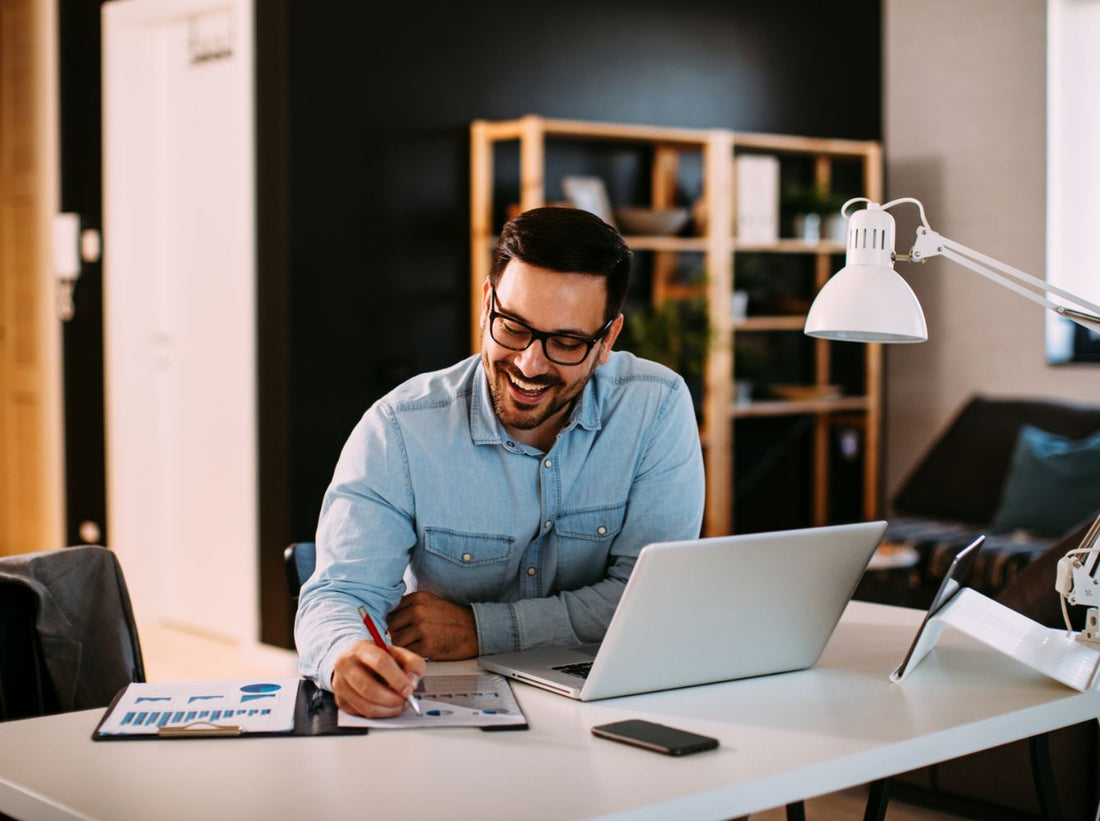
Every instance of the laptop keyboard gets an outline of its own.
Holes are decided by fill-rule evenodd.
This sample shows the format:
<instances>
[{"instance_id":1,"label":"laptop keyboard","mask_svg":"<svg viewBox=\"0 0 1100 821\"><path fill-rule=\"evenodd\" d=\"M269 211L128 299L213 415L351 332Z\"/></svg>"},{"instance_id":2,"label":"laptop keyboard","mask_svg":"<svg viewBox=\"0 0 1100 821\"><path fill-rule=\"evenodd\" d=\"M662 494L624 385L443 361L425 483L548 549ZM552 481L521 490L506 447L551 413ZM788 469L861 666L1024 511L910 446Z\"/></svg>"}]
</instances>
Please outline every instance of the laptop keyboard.
<instances>
[{"instance_id":1,"label":"laptop keyboard","mask_svg":"<svg viewBox=\"0 0 1100 821\"><path fill-rule=\"evenodd\" d=\"M582 662L556 666L551 669L581 678L586 679L591 669L593 662Z\"/></svg>"}]
</instances>

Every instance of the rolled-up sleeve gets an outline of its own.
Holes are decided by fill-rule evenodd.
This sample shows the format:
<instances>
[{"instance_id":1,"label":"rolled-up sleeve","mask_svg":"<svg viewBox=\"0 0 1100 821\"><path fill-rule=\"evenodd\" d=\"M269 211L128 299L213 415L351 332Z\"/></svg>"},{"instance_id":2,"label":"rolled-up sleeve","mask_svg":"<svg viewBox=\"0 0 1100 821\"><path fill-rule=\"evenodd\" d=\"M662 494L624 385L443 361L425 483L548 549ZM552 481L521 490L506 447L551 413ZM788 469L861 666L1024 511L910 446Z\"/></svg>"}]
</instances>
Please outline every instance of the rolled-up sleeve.
<instances>
[{"instance_id":1,"label":"rolled-up sleeve","mask_svg":"<svg viewBox=\"0 0 1100 821\"><path fill-rule=\"evenodd\" d=\"M317 566L301 590L295 628L300 672L323 687L330 687L335 660L354 643L369 636L358 615L358 606L363 605L380 626L404 594L403 574L417 537L413 525L414 509L407 463L399 429L391 409L381 404L373 406L358 423L345 445L323 501L317 533Z\"/></svg>"}]
</instances>

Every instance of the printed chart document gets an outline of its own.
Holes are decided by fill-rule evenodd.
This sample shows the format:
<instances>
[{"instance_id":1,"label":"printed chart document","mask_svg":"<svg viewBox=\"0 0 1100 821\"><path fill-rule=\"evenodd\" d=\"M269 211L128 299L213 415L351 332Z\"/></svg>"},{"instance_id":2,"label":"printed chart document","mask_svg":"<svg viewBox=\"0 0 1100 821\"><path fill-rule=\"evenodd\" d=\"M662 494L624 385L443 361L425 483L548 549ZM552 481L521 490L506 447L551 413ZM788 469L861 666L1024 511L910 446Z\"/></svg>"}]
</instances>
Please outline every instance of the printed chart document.
<instances>
[{"instance_id":1,"label":"printed chart document","mask_svg":"<svg viewBox=\"0 0 1100 821\"><path fill-rule=\"evenodd\" d=\"M299 688L299 679L231 679L227 680L166 683L131 683L117 699L97 730L99 736L164 736L176 731L183 734L215 733L219 731L238 733L289 733L294 727L296 699Z\"/></svg>"},{"instance_id":2,"label":"printed chart document","mask_svg":"<svg viewBox=\"0 0 1100 821\"><path fill-rule=\"evenodd\" d=\"M453 727L512 728L526 727L526 720L506 679L494 673L452 675L428 675L419 683L416 694L419 699L422 715L418 715L409 707L396 717L381 719L370 719L339 712L339 727L366 727L380 729L406 729L449 726Z\"/></svg>"}]
</instances>

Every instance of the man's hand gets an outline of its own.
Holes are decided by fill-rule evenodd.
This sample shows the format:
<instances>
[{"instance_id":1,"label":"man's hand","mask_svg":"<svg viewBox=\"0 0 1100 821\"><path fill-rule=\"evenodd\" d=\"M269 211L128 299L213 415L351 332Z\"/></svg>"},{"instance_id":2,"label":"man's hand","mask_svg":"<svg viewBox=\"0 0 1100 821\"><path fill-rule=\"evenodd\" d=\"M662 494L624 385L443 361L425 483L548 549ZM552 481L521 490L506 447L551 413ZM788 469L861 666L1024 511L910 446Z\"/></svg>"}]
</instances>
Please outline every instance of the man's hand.
<instances>
[{"instance_id":1,"label":"man's hand","mask_svg":"<svg viewBox=\"0 0 1100 821\"><path fill-rule=\"evenodd\" d=\"M397 645L391 648L399 663L371 640L362 640L352 645L335 663L332 681L332 689L338 707L348 713L373 718L391 717L400 714L407 705L406 699L415 689L418 682L425 672L426 666L421 656Z\"/></svg>"},{"instance_id":2,"label":"man's hand","mask_svg":"<svg viewBox=\"0 0 1100 821\"><path fill-rule=\"evenodd\" d=\"M435 660L455 660L476 657L479 649L474 615L471 607L456 604L429 593L418 591L404 596L396 609L389 615L388 626L394 642L423 656Z\"/></svg>"}]
</instances>

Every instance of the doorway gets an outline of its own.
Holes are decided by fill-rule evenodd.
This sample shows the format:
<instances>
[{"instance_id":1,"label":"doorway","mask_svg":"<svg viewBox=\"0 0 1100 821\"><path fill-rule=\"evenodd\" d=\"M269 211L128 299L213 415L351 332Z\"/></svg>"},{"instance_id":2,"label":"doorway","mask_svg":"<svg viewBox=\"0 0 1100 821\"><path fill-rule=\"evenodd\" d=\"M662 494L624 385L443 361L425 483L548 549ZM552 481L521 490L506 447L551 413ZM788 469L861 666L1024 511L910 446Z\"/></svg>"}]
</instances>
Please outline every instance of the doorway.
<instances>
[{"instance_id":1,"label":"doorway","mask_svg":"<svg viewBox=\"0 0 1100 821\"><path fill-rule=\"evenodd\" d=\"M127 0L103 5L104 356L106 396L108 530L111 545L123 562L138 618L175 624L239 641L254 642L259 636L256 354L256 312L252 15L250 0Z\"/></svg>"}]
</instances>

